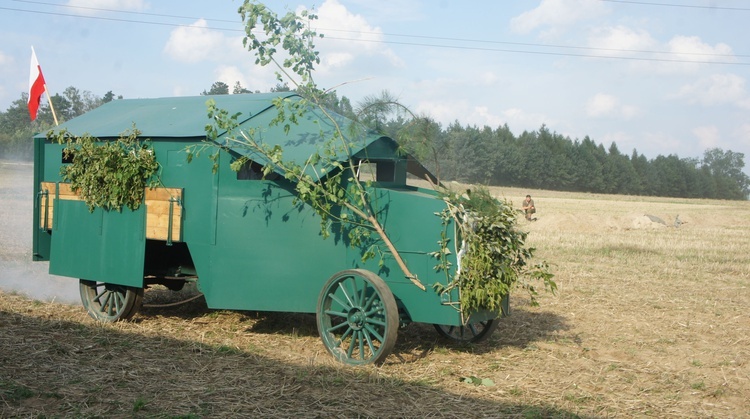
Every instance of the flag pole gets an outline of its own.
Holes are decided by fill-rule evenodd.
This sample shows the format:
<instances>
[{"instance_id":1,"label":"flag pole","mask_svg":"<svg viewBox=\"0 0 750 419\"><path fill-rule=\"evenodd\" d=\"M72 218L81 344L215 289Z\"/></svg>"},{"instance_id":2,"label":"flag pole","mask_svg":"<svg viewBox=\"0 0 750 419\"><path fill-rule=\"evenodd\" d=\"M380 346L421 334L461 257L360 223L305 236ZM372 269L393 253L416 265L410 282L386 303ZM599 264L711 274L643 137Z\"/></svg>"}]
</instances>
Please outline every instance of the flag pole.
<instances>
[{"instance_id":1,"label":"flag pole","mask_svg":"<svg viewBox=\"0 0 750 419\"><path fill-rule=\"evenodd\" d=\"M60 126L53 106L52 99L52 98L49 93L46 83L44 85L44 90L48 98L48 102L53 116L54 121L56 126Z\"/></svg>"}]
</instances>

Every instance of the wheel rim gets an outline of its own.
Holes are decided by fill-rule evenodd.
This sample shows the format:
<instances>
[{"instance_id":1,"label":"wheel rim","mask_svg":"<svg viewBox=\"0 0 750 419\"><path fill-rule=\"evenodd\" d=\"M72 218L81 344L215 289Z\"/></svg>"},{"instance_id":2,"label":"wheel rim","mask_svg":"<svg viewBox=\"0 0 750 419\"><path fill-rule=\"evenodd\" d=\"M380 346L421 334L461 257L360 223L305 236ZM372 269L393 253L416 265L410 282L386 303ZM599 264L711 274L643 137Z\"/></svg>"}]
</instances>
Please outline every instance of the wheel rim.
<instances>
[{"instance_id":1,"label":"wheel rim","mask_svg":"<svg viewBox=\"0 0 750 419\"><path fill-rule=\"evenodd\" d=\"M83 305L91 317L99 321L106 322L111 322L130 319L139 309L142 303L143 290L136 288L113 284L85 280L81 280L79 284L80 292Z\"/></svg>"},{"instance_id":2,"label":"wheel rim","mask_svg":"<svg viewBox=\"0 0 750 419\"><path fill-rule=\"evenodd\" d=\"M392 349L396 340L398 324L398 311L394 296L383 280L369 271L357 270L341 271L329 280L323 289L318 302L317 319L319 333L328 351L339 361L353 365L373 363L382 364Z\"/></svg>"},{"instance_id":3,"label":"wheel rim","mask_svg":"<svg viewBox=\"0 0 750 419\"><path fill-rule=\"evenodd\" d=\"M435 325L436 330L443 336L449 339L459 342L467 342L475 343L483 341L490 337L492 333L497 326L497 319L489 319L491 320L482 321L460 326Z\"/></svg>"}]
</instances>

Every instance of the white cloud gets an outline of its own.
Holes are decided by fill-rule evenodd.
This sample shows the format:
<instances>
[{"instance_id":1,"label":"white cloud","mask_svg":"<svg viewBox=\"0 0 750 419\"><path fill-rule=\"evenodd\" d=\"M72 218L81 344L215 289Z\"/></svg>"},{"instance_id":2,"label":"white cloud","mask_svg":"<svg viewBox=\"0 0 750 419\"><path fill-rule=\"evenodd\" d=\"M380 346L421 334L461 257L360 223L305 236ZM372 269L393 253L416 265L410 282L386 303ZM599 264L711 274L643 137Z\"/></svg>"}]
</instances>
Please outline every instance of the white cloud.
<instances>
[{"instance_id":1,"label":"white cloud","mask_svg":"<svg viewBox=\"0 0 750 419\"><path fill-rule=\"evenodd\" d=\"M566 27L582 21L593 19L607 13L607 9L602 1L595 0L542 0L538 7L535 8L511 19L511 29L515 32L525 34L530 32L538 28L549 27L554 31L562 27Z\"/></svg>"},{"instance_id":2,"label":"white cloud","mask_svg":"<svg viewBox=\"0 0 750 419\"><path fill-rule=\"evenodd\" d=\"M215 69L214 74L216 80L221 81L227 84L231 93L235 85L235 83L239 81L244 88L248 88L248 81L245 76L245 75L238 67L234 66L225 65L221 65Z\"/></svg>"},{"instance_id":3,"label":"white cloud","mask_svg":"<svg viewBox=\"0 0 750 419\"><path fill-rule=\"evenodd\" d=\"M601 27L593 29L588 36L588 46L599 49L596 53L597 55L612 56L630 56L635 55L637 51L649 50L654 49L657 43L646 30L638 29L632 29L622 25L610 27Z\"/></svg>"},{"instance_id":4,"label":"white cloud","mask_svg":"<svg viewBox=\"0 0 750 419\"><path fill-rule=\"evenodd\" d=\"M464 122L461 118L465 115L471 113L469 112L470 106L466 100L459 100L451 102L447 101L421 100L414 108L415 112L418 114L430 115L429 116L445 126L457 120Z\"/></svg>"},{"instance_id":5,"label":"white cloud","mask_svg":"<svg viewBox=\"0 0 750 419\"><path fill-rule=\"evenodd\" d=\"M588 101L586 108L588 115L592 117L599 117L612 114L620 102L615 96L599 93L597 94Z\"/></svg>"},{"instance_id":6,"label":"white cloud","mask_svg":"<svg viewBox=\"0 0 750 419\"><path fill-rule=\"evenodd\" d=\"M526 131L536 130L544 124L550 126L554 126L558 122L545 115L537 113L531 113L519 108L509 108L502 111L501 115L511 128L519 131L528 130Z\"/></svg>"},{"instance_id":7,"label":"white cloud","mask_svg":"<svg viewBox=\"0 0 750 419\"><path fill-rule=\"evenodd\" d=\"M640 135L641 140L639 144L647 145L651 155L664 155L675 154L682 155L686 154L681 150L684 148L684 144L672 134L661 132L646 132ZM639 150L639 154L643 152L643 150Z\"/></svg>"},{"instance_id":8,"label":"white cloud","mask_svg":"<svg viewBox=\"0 0 750 419\"><path fill-rule=\"evenodd\" d=\"M508 108L497 113L492 111L491 107L480 105L476 106L465 100L449 101L432 100L432 101L420 101L414 109L419 114L426 114L444 126L444 127L456 121L465 126L472 126L497 128L507 123L510 128L521 131L525 130L529 131L538 129L543 124L555 123L545 115L534 113L530 113L519 108Z\"/></svg>"},{"instance_id":9,"label":"white cloud","mask_svg":"<svg viewBox=\"0 0 750 419\"><path fill-rule=\"evenodd\" d=\"M208 28L206 20L200 19L191 25L178 27L171 32L163 50L168 55L176 61L188 63L195 63L205 61L221 61L236 54L243 54L241 39L237 37L227 37L222 32Z\"/></svg>"},{"instance_id":10,"label":"white cloud","mask_svg":"<svg viewBox=\"0 0 750 419\"><path fill-rule=\"evenodd\" d=\"M627 120L632 118L639 114L639 108L632 105L622 105L618 97L611 95L602 93L598 93L588 100L586 107L586 112L588 116L596 118L603 117L617 117Z\"/></svg>"},{"instance_id":11,"label":"white cloud","mask_svg":"<svg viewBox=\"0 0 750 419\"><path fill-rule=\"evenodd\" d=\"M679 59L690 61L713 62L731 62L735 61L732 49L727 45L723 43L719 43L714 46L702 42L700 38L695 36L676 36L667 43L670 53L677 54Z\"/></svg>"},{"instance_id":12,"label":"white cloud","mask_svg":"<svg viewBox=\"0 0 750 419\"><path fill-rule=\"evenodd\" d=\"M720 143L720 137L719 129L715 126L711 125L709 126L701 126L693 128L692 132L699 140L700 147L704 149L719 147Z\"/></svg>"},{"instance_id":13,"label":"white cloud","mask_svg":"<svg viewBox=\"0 0 750 419\"><path fill-rule=\"evenodd\" d=\"M326 28L326 30L319 29L318 32L324 33L324 38L316 41L321 57L321 63L317 70L324 73L353 64L359 57L366 56L383 58L393 66L401 67L404 62L389 48L382 43L384 37L382 29L371 26L363 16L349 12L346 7L336 0L326 0L317 11L318 19L314 24L320 28Z\"/></svg>"},{"instance_id":14,"label":"white cloud","mask_svg":"<svg viewBox=\"0 0 750 419\"><path fill-rule=\"evenodd\" d=\"M143 0L69 0L66 5L75 9L77 13L87 15L92 15L100 13L104 10L135 11L140 11L148 8L148 3Z\"/></svg>"},{"instance_id":15,"label":"white cloud","mask_svg":"<svg viewBox=\"0 0 750 419\"><path fill-rule=\"evenodd\" d=\"M748 107L748 100L745 88L745 79L735 74L716 74L699 79L695 83L682 86L676 95L678 99L682 99L692 104L700 104L704 106L715 106L729 104L741 107Z\"/></svg>"},{"instance_id":16,"label":"white cloud","mask_svg":"<svg viewBox=\"0 0 750 419\"><path fill-rule=\"evenodd\" d=\"M706 67L707 63L720 62L735 62L736 58L728 44L718 43L713 46L702 41L698 36L675 36L666 43L647 49L655 52L639 55L648 61L633 62L633 67L647 73L651 74L655 72L661 74L693 74Z\"/></svg>"}]
</instances>

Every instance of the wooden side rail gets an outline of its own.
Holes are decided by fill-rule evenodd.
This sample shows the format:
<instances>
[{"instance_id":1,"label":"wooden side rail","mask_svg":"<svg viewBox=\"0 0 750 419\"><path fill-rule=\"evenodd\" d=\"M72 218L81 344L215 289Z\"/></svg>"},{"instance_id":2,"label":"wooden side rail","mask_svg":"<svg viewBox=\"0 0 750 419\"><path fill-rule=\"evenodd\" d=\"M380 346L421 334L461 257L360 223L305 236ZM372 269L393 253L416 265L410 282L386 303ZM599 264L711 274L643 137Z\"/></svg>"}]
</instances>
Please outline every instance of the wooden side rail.
<instances>
[{"instance_id":1,"label":"wooden side rail","mask_svg":"<svg viewBox=\"0 0 750 419\"><path fill-rule=\"evenodd\" d=\"M182 241L183 193L182 188L146 188L145 193L146 221L146 239L163 240L170 244L174 241ZM82 200L82 198L72 191L69 183L42 182L39 197L40 221L39 225L41 229L52 230L54 218L54 207L53 203L56 198L63 200Z\"/></svg>"}]
</instances>

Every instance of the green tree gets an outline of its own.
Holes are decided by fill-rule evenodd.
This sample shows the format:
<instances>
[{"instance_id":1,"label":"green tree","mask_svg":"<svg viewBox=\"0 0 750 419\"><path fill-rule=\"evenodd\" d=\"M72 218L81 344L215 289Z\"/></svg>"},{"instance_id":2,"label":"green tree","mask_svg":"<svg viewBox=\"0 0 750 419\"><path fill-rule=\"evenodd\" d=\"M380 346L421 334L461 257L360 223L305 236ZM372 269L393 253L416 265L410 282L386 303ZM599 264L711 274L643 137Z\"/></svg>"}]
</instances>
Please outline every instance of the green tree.
<instances>
[{"instance_id":1,"label":"green tree","mask_svg":"<svg viewBox=\"0 0 750 419\"><path fill-rule=\"evenodd\" d=\"M226 83L219 81L215 81L207 92L205 89L200 95L224 95L229 94L229 87Z\"/></svg>"},{"instance_id":2,"label":"green tree","mask_svg":"<svg viewBox=\"0 0 750 419\"><path fill-rule=\"evenodd\" d=\"M705 151L702 163L716 179L717 188L717 196L724 199L747 199L750 192L750 179L742 170L744 166L744 154L730 151L725 151L719 148L713 148Z\"/></svg>"},{"instance_id":3,"label":"green tree","mask_svg":"<svg viewBox=\"0 0 750 419\"><path fill-rule=\"evenodd\" d=\"M573 160L577 180L575 190L589 192L600 193L605 191L605 187L603 175L603 165L600 156L599 150L595 143L587 135L581 143L577 145Z\"/></svg>"},{"instance_id":4,"label":"green tree","mask_svg":"<svg viewBox=\"0 0 750 419\"><path fill-rule=\"evenodd\" d=\"M241 94L254 93L248 89L244 88L241 84L240 81L236 81L232 91L232 94Z\"/></svg>"},{"instance_id":5,"label":"green tree","mask_svg":"<svg viewBox=\"0 0 750 419\"><path fill-rule=\"evenodd\" d=\"M497 128L493 134L494 138L492 144L495 149L493 175L493 183L499 185L517 185L522 171L522 167L519 163L522 159L521 151L518 146L516 138L506 123L502 126Z\"/></svg>"}]
</instances>

